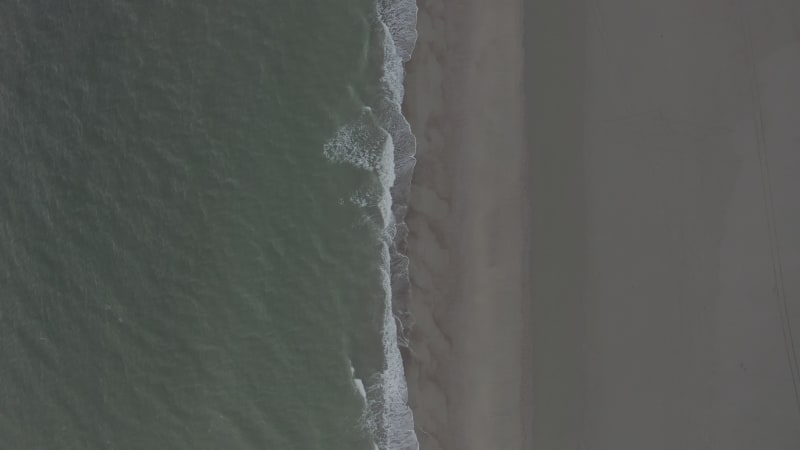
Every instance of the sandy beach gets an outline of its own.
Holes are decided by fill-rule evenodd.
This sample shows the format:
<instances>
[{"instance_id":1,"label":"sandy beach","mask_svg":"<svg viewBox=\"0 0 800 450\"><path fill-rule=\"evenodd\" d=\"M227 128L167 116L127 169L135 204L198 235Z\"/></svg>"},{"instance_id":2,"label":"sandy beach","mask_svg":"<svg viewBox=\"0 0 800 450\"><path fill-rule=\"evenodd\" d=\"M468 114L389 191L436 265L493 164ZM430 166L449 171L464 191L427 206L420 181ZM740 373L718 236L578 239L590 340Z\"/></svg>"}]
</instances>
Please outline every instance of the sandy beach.
<instances>
[{"instance_id":1,"label":"sandy beach","mask_svg":"<svg viewBox=\"0 0 800 450\"><path fill-rule=\"evenodd\" d=\"M419 1L419 40L407 74L406 114L418 139L418 160L408 218L410 268L413 292L410 309L416 323L410 338L413 355L407 362L406 370L421 449L525 449L528 413L523 366L529 353L524 336L527 299L527 171L523 129L524 105L522 70L522 3L518 0L500 0L493 2Z\"/></svg>"},{"instance_id":2,"label":"sandy beach","mask_svg":"<svg viewBox=\"0 0 800 450\"><path fill-rule=\"evenodd\" d=\"M422 450L800 449L800 366L798 362L800 307L800 208L795 198L800 189L800 6L794 1L650 0L478 1L420 0L419 43L407 71L405 112L418 139L418 156L409 215L413 327L406 367L412 407Z\"/></svg>"}]
</instances>

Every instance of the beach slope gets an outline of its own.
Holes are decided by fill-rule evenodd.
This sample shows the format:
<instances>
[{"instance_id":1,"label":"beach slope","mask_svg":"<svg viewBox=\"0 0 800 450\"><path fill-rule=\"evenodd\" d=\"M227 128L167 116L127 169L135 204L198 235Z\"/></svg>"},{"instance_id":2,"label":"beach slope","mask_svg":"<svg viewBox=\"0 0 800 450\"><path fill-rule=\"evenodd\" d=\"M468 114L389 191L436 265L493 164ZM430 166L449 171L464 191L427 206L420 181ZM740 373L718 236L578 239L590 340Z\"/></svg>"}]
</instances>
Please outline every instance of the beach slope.
<instances>
[{"instance_id":1,"label":"beach slope","mask_svg":"<svg viewBox=\"0 0 800 450\"><path fill-rule=\"evenodd\" d=\"M410 336L412 353L406 367L417 432L423 449L485 450L526 448L524 423L527 419L523 365L530 350L525 347L527 260L526 150L523 131L522 28L522 5L520 0L489 1L420 1L419 25L420 39L408 68L405 112L418 139L418 159L408 217L410 270L413 289L410 310L417 323Z\"/></svg>"},{"instance_id":2,"label":"beach slope","mask_svg":"<svg viewBox=\"0 0 800 450\"><path fill-rule=\"evenodd\" d=\"M471 450L800 449L800 280L800 212L795 195L800 191L800 5L795 1L651 0L478 1L420 0L420 42L408 69L405 111L420 143L409 216L413 327L406 364L412 406L422 449Z\"/></svg>"}]
</instances>

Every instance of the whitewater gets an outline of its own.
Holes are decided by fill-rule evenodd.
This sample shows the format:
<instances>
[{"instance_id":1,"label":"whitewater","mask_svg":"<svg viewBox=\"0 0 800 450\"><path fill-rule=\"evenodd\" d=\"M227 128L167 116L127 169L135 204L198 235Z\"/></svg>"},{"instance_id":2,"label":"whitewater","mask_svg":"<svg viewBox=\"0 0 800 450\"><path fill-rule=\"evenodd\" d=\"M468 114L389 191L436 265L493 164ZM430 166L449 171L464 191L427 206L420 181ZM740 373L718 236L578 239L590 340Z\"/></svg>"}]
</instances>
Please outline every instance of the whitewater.
<instances>
[{"instance_id":1,"label":"whitewater","mask_svg":"<svg viewBox=\"0 0 800 450\"><path fill-rule=\"evenodd\" d=\"M365 381L354 379L354 386L365 399L364 425L372 436L376 447L385 450L419 450L419 444L415 433L412 413L408 405L408 396L400 345L406 345L403 335L408 313L404 310L403 298L408 292L408 258L398 250L404 246L408 231L404 222L415 160L416 141L408 122L402 114L404 65L410 58L417 39L417 8L415 0L379 0L376 10L377 32L382 39L383 60L381 82L383 94L375 107L365 106L357 118L340 129L324 147L324 155L333 162L348 164L374 173L378 181L376 190L354 194L349 201L366 209L374 207L379 211L378 223L381 242L381 278L384 294L384 310L381 336L384 356L384 368Z\"/></svg>"}]
</instances>

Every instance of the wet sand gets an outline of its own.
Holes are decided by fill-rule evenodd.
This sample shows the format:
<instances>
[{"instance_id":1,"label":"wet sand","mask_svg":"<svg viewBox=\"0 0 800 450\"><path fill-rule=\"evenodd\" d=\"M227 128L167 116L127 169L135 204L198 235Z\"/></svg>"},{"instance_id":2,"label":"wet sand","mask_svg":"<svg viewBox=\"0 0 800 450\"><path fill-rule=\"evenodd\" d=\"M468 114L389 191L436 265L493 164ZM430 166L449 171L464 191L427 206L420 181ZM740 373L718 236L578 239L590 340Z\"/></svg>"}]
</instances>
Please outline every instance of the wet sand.
<instances>
[{"instance_id":1,"label":"wet sand","mask_svg":"<svg viewBox=\"0 0 800 450\"><path fill-rule=\"evenodd\" d=\"M528 380L523 369L530 351L526 337L527 277L527 170L523 128L524 106L522 71L522 3L518 0L489 1L420 1L419 27L420 37L408 70L405 112L418 139L418 154L408 218L410 270L413 291L409 309L417 322L410 336L413 355L407 359L406 372L421 449L477 450L526 448L524 424L530 407L523 393Z\"/></svg>"}]
</instances>

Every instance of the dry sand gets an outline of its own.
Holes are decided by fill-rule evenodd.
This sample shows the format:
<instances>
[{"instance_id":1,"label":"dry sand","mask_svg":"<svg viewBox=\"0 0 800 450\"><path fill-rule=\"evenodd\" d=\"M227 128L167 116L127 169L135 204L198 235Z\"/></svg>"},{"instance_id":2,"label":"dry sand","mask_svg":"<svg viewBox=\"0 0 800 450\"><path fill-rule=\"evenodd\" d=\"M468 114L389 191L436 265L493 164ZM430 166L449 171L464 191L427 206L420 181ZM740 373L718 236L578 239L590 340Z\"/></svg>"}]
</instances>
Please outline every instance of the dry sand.
<instances>
[{"instance_id":1,"label":"dry sand","mask_svg":"<svg viewBox=\"0 0 800 450\"><path fill-rule=\"evenodd\" d=\"M523 16L521 0L420 0L420 41L408 70L406 112L420 143L409 219L413 291L411 310L416 319L407 366L411 401L422 450L613 450L738 449L793 450L800 449L799 374L796 350L800 343L800 233L800 3L792 0L527 0Z\"/></svg>"}]
</instances>

